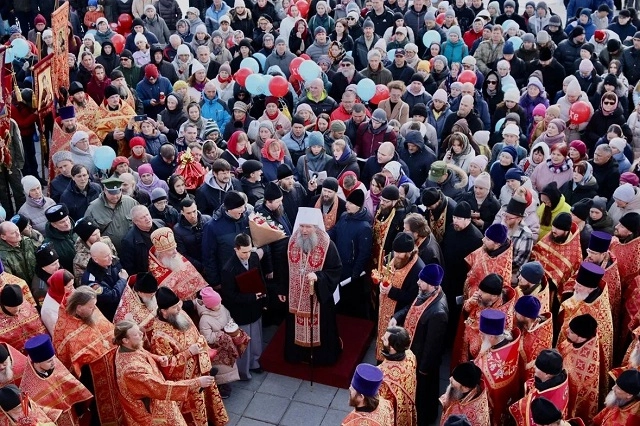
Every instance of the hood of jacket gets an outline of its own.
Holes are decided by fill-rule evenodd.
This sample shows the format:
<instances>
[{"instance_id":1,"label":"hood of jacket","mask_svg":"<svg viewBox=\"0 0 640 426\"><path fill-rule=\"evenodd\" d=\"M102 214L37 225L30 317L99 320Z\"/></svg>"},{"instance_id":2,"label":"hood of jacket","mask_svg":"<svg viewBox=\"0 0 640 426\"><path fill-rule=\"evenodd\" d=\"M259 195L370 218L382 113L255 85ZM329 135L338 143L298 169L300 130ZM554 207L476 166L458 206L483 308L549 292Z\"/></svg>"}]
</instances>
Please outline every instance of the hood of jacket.
<instances>
[{"instance_id":1,"label":"hood of jacket","mask_svg":"<svg viewBox=\"0 0 640 426\"><path fill-rule=\"evenodd\" d=\"M454 185L454 188L459 189L465 188L468 183L468 177L462 168L458 167L453 164L447 164L447 168L450 172L445 182L453 178L454 173L459 177L459 182Z\"/></svg>"}]
</instances>

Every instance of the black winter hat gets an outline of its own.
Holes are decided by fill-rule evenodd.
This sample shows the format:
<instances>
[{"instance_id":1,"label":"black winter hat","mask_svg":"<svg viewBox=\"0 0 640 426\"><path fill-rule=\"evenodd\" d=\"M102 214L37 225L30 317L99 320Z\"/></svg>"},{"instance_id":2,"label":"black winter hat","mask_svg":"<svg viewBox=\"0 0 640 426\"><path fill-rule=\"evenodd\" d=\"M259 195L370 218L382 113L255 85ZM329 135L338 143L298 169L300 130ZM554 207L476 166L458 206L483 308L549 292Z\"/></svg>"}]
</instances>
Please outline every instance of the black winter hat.
<instances>
[{"instance_id":1,"label":"black winter hat","mask_svg":"<svg viewBox=\"0 0 640 426\"><path fill-rule=\"evenodd\" d=\"M272 201L280 198L284 196L281 189L278 184L277 184L273 182L269 182L266 186L264 192L264 200L267 201Z\"/></svg>"},{"instance_id":2,"label":"black winter hat","mask_svg":"<svg viewBox=\"0 0 640 426\"><path fill-rule=\"evenodd\" d=\"M363 191L358 189L352 191L347 198L346 201L351 203L361 208L364 204L365 196Z\"/></svg>"}]
</instances>

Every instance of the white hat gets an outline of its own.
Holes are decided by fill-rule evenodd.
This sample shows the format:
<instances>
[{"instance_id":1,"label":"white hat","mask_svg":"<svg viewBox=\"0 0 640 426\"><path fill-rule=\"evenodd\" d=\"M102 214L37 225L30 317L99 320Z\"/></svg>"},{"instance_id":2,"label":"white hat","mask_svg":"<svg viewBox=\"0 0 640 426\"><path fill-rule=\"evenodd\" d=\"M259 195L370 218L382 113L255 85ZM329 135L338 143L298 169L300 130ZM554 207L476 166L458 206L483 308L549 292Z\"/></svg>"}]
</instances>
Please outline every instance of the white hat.
<instances>
[{"instance_id":1,"label":"white hat","mask_svg":"<svg viewBox=\"0 0 640 426\"><path fill-rule=\"evenodd\" d=\"M627 144L626 140L622 138L618 137L614 138L608 143L611 148L616 148L619 152L623 152Z\"/></svg>"},{"instance_id":2,"label":"white hat","mask_svg":"<svg viewBox=\"0 0 640 426\"><path fill-rule=\"evenodd\" d=\"M194 7L189 7L186 12L188 15L188 13L192 13L196 15L196 16L200 16L200 10L198 8Z\"/></svg>"},{"instance_id":3,"label":"white hat","mask_svg":"<svg viewBox=\"0 0 640 426\"><path fill-rule=\"evenodd\" d=\"M468 55L462 59L462 64L466 64L475 65L477 64L477 62L474 56Z\"/></svg>"},{"instance_id":4,"label":"white hat","mask_svg":"<svg viewBox=\"0 0 640 426\"><path fill-rule=\"evenodd\" d=\"M70 144L74 147L80 140L85 139L89 140L89 136L87 132L78 130L74 133L71 139Z\"/></svg>"},{"instance_id":5,"label":"white hat","mask_svg":"<svg viewBox=\"0 0 640 426\"><path fill-rule=\"evenodd\" d=\"M40 184L39 180L36 177L29 175L22 177L21 183L23 187L24 193L27 195L33 189L42 185Z\"/></svg>"},{"instance_id":6,"label":"white hat","mask_svg":"<svg viewBox=\"0 0 640 426\"><path fill-rule=\"evenodd\" d=\"M520 98L520 93L518 89L517 88L513 88L506 91L504 95L504 101L511 101L517 103L519 102Z\"/></svg>"},{"instance_id":7,"label":"white hat","mask_svg":"<svg viewBox=\"0 0 640 426\"><path fill-rule=\"evenodd\" d=\"M294 226L292 235L295 234L298 228L301 224L310 225L316 226L323 231L325 231L325 228L321 210L317 208L301 207L298 210L298 212Z\"/></svg>"},{"instance_id":8,"label":"white hat","mask_svg":"<svg viewBox=\"0 0 640 426\"><path fill-rule=\"evenodd\" d=\"M509 134L514 135L518 135L520 134L520 130L518 126L515 124L507 124L503 130L502 134L505 135Z\"/></svg>"},{"instance_id":9,"label":"white hat","mask_svg":"<svg viewBox=\"0 0 640 426\"><path fill-rule=\"evenodd\" d=\"M101 17L96 20L96 26L97 26L102 22L106 23L108 26L108 21L105 17Z\"/></svg>"},{"instance_id":10,"label":"white hat","mask_svg":"<svg viewBox=\"0 0 640 426\"><path fill-rule=\"evenodd\" d=\"M195 74L198 71L205 70L204 66L198 61L194 61L191 66L191 75Z\"/></svg>"},{"instance_id":11,"label":"white hat","mask_svg":"<svg viewBox=\"0 0 640 426\"><path fill-rule=\"evenodd\" d=\"M190 55L191 53L190 49L189 48L186 44L181 44L177 49L177 56L184 55Z\"/></svg>"},{"instance_id":12,"label":"white hat","mask_svg":"<svg viewBox=\"0 0 640 426\"><path fill-rule=\"evenodd\" d=\"M614 199L627 203L632 202L635 197L636 193L633 186L628 183L624 183L626 184L621 185L614 191L613 196Z\"/></svg>"},{"instance_id":13,"label":"white hat","mask_svg":"<svg viewBox=\"0 0 640 426\"><path fill-rule=\"evenodd\" d=\"M391 162L387 163L383 169L383 171L386 170L390 172L394 179L398 179L400 175L401 168L401 164L399 162L395 161L389 161Z\"/></svg>"},{"instance_id":14,"label":"white hat","mask_svg":"<svg viewBox=\"0 0 640 426\"><path fill-rule=\"evenodd\" d=\"M135 35L134 39L134 43L138 43L140 41L144 41L146 44L148 41L145 35L141 33L139 33Z\"/></svg>"},{"instance_id":15,"label":"white hat","mask_svg":"<svg viewBox=\"0 0 640 426\"><path fill-rule=\"evenodd\" d=\"M220 17L219 22L222 23L222 22L226 22L230 23L230 17L228 15L224 15Z\"/></svg>"}]
</instances>

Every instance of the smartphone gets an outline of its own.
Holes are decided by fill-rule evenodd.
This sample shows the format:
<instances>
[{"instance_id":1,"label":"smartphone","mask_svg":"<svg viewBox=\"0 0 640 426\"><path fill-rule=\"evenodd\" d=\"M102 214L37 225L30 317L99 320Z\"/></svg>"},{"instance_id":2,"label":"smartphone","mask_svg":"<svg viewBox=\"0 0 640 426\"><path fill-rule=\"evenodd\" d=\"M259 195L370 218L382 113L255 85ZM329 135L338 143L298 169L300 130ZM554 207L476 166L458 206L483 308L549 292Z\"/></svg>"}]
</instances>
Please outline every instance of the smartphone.
<instances>
[{"instance_id":1,"label":"smartphone","mask_svg":"<svg viewBox=\"0 0 640 426\"><path fill-rule=\"evenodd\" d=\"M161 123L162 121L162 119L161 114L157 114L156 121L157 123Z\"/></svg>"},{"instance_id":2,"label":"smartphone","mask_svg":"<svg viewBox=\"0 0 640 426\"><path fill-rule=\"evenodd\" d=\"M146 114L142 114L144 115L137 115L134 117L134 121L139 122L146 121L148 117Z\"/></svg>"}]
</instances>

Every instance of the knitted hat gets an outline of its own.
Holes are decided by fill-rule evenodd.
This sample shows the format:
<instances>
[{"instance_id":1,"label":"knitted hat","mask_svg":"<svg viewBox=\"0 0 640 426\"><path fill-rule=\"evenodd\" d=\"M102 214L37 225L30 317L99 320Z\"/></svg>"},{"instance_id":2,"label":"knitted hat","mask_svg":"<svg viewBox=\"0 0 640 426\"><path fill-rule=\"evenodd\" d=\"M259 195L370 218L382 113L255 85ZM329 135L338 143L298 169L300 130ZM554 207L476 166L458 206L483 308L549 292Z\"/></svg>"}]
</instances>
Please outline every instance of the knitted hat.
<instances>
[{"instance_id":1,"label":"knitted hat","mask_svg":"<svg viewBox=\"0 0 640 426\"><path fill-rule=\"evenodd\" d=\"M562 195L557 186L557 184L554 180L544 187L540 193L545 195L549 198L551 202L552 208L555 208L560 201Z\"/></svg>"},{"instance_id":2,"label":"knitted hat","mask_svg":"<svg viewBox=\"0 0 640 426\"><path fill-rule=\"evenodd\" d=\"M555 217L552 222L552 226L560 230L565 231L571 231L572 222L571 215L566 212L562 212Z\"/></svg>"},{"instance_id":3,"label":"knitted hat","mask_svg":"<svg viewBox=\"0 0 640 426\"><path fill-rule=\"evenodd\" d=\"M227 211L235 209L241 207L245 205L245 201L238 191L233 190L227 192L224 198L223 202L224 206Z\"/></svg>"},{"instance_id":4,"label":"knitted hat","mask_svg":"<svg viewBox=\"0 0 640 426\"><path fill-rule=\"evenodd\" d=\"M34 25L41 24L45 24L46 26L46 21L45 17L41 14L37 14L35 18L34 19Z\"/></svg>"},{"instance_id":5,"label":"knitted hat","mask_svg":"<svg viewBox=\"0 0 640 426\"><path fill-rule=\"evenodd\" d=\"M535 285L539 284L542 280L544 276L544 269L541 263L537 261L531 261L524 264L520 269L520 275L528 282Z\"/></svg>"},{"instance_id":6,"label":"knitted hat","mask_svg":"<svg viewBox=\"0 0 640 426\"><path fill-rule=\"evenodd\" d=\"M363 29L370 28L375 28L375 26L371 19L369 18L367 18L363 23L362 27Z\"/></svg>"},{"instance_id":7,"label":"knitted hat","mask_svg":"<svg viewBox=\"0 0 640 426\"><path fill-rule=\"evenodd\" d=\"M498 295L502 294L503 287L504 283L503 279L499 275L495 273L491 273L482 279L479 285L479 289L483 292L492 295Z\"/></svg>"},{"instance_id":8,"label":"knitted hat","mask_svg":"<svg viewBox=\"0 0 640 426\"><path fill-rule=\"evenodd\" d=\"M475 187L487 189L491 189L491 178L489 173L487 172L481 172L475 179L473 184L474 186Z\"/></svg>"},{"instance_id":9,"label":"knitted hat","mask_svg":"<svg viewBox=\"0 0 640 426\"><path fill-rule=\"evenodd\" d=\"M216 132L220 133L220 130L218 125L216 121L214 120L207 120L205 126L203 130L203 137L206 138L211 134L214 132Z\"/></svg>"},{"instance_id":10,"label":"knitted hat","mask_svg":"<svg viewBox=\"0 0 640 426\"><path fill-rule=\"evenodd\" d=\"M569 147L572 148L576 149L579 153L581 157L585 157L587 150L586 144L580 140L575 140L570 143Z\"/></svg>"},{"instance_id":11,"label":"knitted hat","mask_svg":"<svg viewBox=\"0 0 640 426\"><path fill-rule=\"evenodd\" d=\"M584 198L574 204L571 208L571 213L575 216L583 221L587 221L589 217L589 212L593 204L592 200L588 198Z\"/></svg>"},{"instance_id":12,"label":"knitted hat","mask_svg":"<svg viewBox=\"0 0 640 426\"><path fill-rule=\"evenodd\" d=\"M427 108L425 104L420 103L416 103L418 104L415 104L411 111L411 115L412 117L419 116L426 117L428 116L427 112Z\"/></svg>"},{"instance_id":13,"label":"knitted hat","mask_svg":"<svg viewBox=\"0 0 640 426\"><path fill-rule=\"evenodd\" d=\"M465 201L461 201L463 202L458 203L454 209L453 210L452 215L455 217L466 219L470 219L471 217L471 208L469 204Z\"/></svg>"},{"instance_id":14,"label":"knitted hat","mask_svg":"<svg viewBox=\"0 0 640 426\"><path fill-rule=\"evenodd\" d=\"M28 195L31 190L38 187L42 187L41 186L40 182L36 177L29 175L22 177L21 182L25 195Z\"/></svg>"},{"instance_id":15,"label":"knitted hat","mask_svg":"<svg viewBox=\"0 0 640 426\"><path fill-rule=\"evenodd\" d=\"M501 150L500 152L509 154L512 158L512 159L515 164L518 160L517 152L515 148L513 146L505 145Z\"/></svg>"},{"instance_id":16,"label":"knitted hat","mask_svg":"<svg viewBox=\"0 0 640 426\"><path fill-rule=\"evenodd\" d=\"M540 312L541 304L538 298L534 296L530 295L522 295L516 302L514 308L515 312L527 318L534 319L538 317Z\"/></svg>"},{"instance_id":17,"label":"knitted hat","mask_svg":"<svg viewBox=\"0 0 640 426\"><path fill-rule=\"evenodd\" d=\"M636 191L632 185L628 183L624 183L617 188L616 189L613 194L613 198L626 203L630 203L634 199L636 195Z\"/></svg>"},{"instance_id":18,"label":"knitted hat","mask_svg":"<svg viewBox=\"0 0 640 426\"><path fill-rule=\"evenodd\" d=\"M619 51L621 47L621 43L619 40L615 39L610 39L607 43L607 50L611 53L613 53Z\"/></svg>"},{"instance_id":19,"label":"knitted hat","mask_svg":"<svg viewBox=\"0 0 640 426\"><path fill-rule=\"evenodd\" d=\"M387 116L386 112L382 109L381 108L377 108L377 109L373 111L371 119L383 124L387 122Z\"/></svg>"},{"instance_id":20,"label":"knitted hat","mask_svg":"<svg viewBox=\"0 0 640 426\"><path fill-rule=\"evenodd\" d=\"M533 117L538 116L540 116L544 117L546 113L546 109L547 109L544 104L540 103L535 106L532 113Z\"/></svg>"},{"instance_id":21,"label":"knitted hat","mask_svg":"<svg viewBox=\"0 0 640 426\"><path fill-rule=\"evenodd\" d=\"M506 135L514 135L518 136L520 133L520 129L518 125L514 124L507 124L504 128L502 132L503 136Z\"/></svg>"},{"instance_id":22,"label":"knitted hat","mask_svg":"<svg viewBox=\"0 0 640 426\"><path fill-rule=\"evenodd\" d=\"M139 136L134 136L129 142L129 147L132 149L137 146L147 147L146 146L146 144L145 139ZM138 168L138 173L140 173L140 171Z\"/></svg>"},{"instance_id":23,"label":"knitted hat","mask_svg":"<svg viewBox=\"0 0 640 426\"><path fill-rule=\"evenodd\" d=\"M508 41L504 43L502 51L503 54L514 54L515 50L512 42Z\"/></svg>"},{"instance_id":24,"label":"knitted hat","mask_svg":"<svg viewBox=\"0 0 640 426\"><path fill-rule=\"evenodd\" d=\"M630 184L635 187L636 187L640 184L640 180L637 175L631 172L625 172L620 175L620 182L622 183L626 183Z\"/></svg>"},{"instance_id":25,"label":"knitted hat","mask_svg":"<svg viewBox=\"0 0 640 426\"><path fill-rule=\"evenodd\" d=\"M325 147L324 146L324 138L321 132L317 131L315 131L310 133L308 138L307 139L307 143L308 147L317 146ZM336 120L331 124L336 123L344 123L340 120Z\"/></svg>"},{"instance_id":26,"label":"knitted hat","mask_svg":"<svg viewBox=\"0 0 640 426\"><path fill-rule=\"evenodd\" d=\"M590 73L593 71L594 67L592 62L588 59L583 59L580 63L579 67L579 71L584 74Z\"/></svg>"},{"instance_id":27,"label":"knitted hat","mask_svg":"<svg viewBox=\"0 0 640 426\"><path fill-rule=\"evenodd\" d=\"M445 103L448 101L447 93L446 91L442 89L437 89L439 90L436 90L433 96L433 100L437 100L441 101Z\"/></svg>"},{"instance_id":28,"label":"knitted hat","mask_svg":"<svg viewBox=\"0 0 640 426\"><path fill-rule=\"evenodd\" d=\"M487 335L496 336L502 335L504 333L506 320L506 315L502 312L498 310L494 309L484 309L480 315L479 327L479 331Z\"/></svg>"},{"instance_id":29,"label":"knitted hat","mask_svg":"<svg viewBox=\"0 0 640 426\"><path fill-rule=\"evenodd\" d=\"M221 304L221 298L220 294L210 287L208 286L200 290L200 295L202 299L204 306L209 309L213 309Z\"/></svg>"},{"instance_id":30,"label":"knitted hat","mask_svg":"<svg viewBox=\"0 0 640 426\"><path fill-rule=\"evenodd\" d=\"M486 168L488 164L488 159L485 155L479 154L481 155L477 155L471 160L470 164L474 164L475 165L479 168L484 171Z\"/></svg>"},{"instance_id":31,"label":"knitted hat","mask_svg":"<svg viewBox=\"0 0 640 426\"><path fill-rule=\"evenodd\" d=\"M162 188L156 188L152 190L151 195L151 202L154 203L160 201L167 200L168 197L166 191Z\"/></svg>"},{"instance_id":32,"label":"knitted hat","mask_svg":"<svg viewBox=\"0 0 640 426\"><path fill-rule=\"evenodd\" d=\"M519 102L520 98L520 93L518 89L517 88L513 88L507 90L504 95L504 101L511 101L517 103Z\"/></svg>"},{"instance_id":33,"label":"knitted hat","mask_svg":"<svg viewBox=\"0 0 640 426\"><path fill-rule=\"evenodd\" d=\"M485 236L492 241L498 244L504 244L508 237L508 231L505 225L497 223L491 225L487 228L485 232Z\"/></svg>"},{"instance_id":34,"label":"knitted hat","mask_svg":"<svg viewBox=\"0 0 640 426\"><path fill-rule=\"evenodd\" d=\"M620 137L616 137L609 141L609 146L616 149L620 152L624 152L624 150L627 145L626 140Z\"/></svg>"},{"instance_id":35,"label":"knitted hat","mask_svg":"<svg viewBox=\"0 0 640 426\"><path fill-rule=\"evenodd\" d=\"M567 86L566 94L570 96L580 96L582 90L579 83L577 79L573 79Z\"/></svg>"},{"instance_id":36,"label":"knitted hat","mask_svg":"<svg viewBox=\"0 0 640 426\"><path fill-rule=\"evenodd\" d=\"M333 120L330 125L330 130L334 132L341 132L346 131L346 126L343 120Z\"/></svg>"},{"instance_id":37,"label":"knitted hat","mask_svg":"<svg viewBox=\"0 0 640 426\"><path fill-rule=\"evenodd\" d=\"M140 165L138 168L138 172L139 176L141 176L145 174L154 174L154 172L152 166L148 163L147 163Z\"/></svg>"},{"instance_id":38,"label":"knitted hat","mask_svg":"<svg viewBox=\"0 0 640 426\"><path fill-rule=\"evenodd\" d=\"M353 190L347 197L346 202L352 203L353 204L361 208L364 204L365 196L363 191L361 190Z\"/></svg>"},{"instance_id":39,"label":"knitted hat","mask_svg":"<svg viewBox=\"0 0 640 426\"><path fill-rule=\"evenodd\" d=\"M467 388L473 389L480 384L482 377L482 372L480 368L476 366L473 362L469 361L458 364L454 369L451 374L452 378L463 386Z\"/></svg>"},{"instance_id":40,"label":"knitted hat","mask_svg":"<svg viewBox=\"0 0 640 426\"><path fill-rule=\"evenodd\" d=\"M506 173L505 174L505 180L514 180L521 181L524 174L523 170L519 167L515 167L508 169Z\"/></svg>"}]
</instances>

